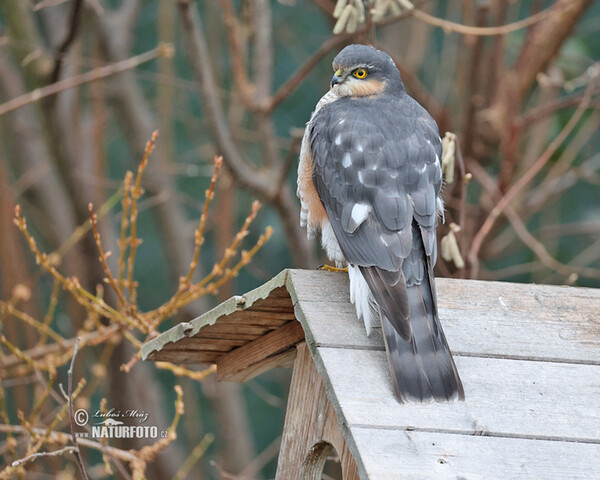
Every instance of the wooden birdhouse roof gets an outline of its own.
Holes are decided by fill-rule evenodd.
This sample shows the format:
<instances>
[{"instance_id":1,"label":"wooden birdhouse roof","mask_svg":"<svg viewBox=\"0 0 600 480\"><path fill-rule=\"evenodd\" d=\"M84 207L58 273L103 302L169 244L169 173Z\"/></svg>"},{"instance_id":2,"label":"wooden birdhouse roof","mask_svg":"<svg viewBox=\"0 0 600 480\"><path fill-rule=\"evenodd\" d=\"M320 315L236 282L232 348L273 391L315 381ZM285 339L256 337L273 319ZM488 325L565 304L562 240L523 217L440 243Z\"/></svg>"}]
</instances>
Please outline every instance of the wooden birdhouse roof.
<instances>
[{"instance_id":1,"label":"wooden birdhouse roof","mask_svg":"<svg viewBox=\"0 0 600 480\"><path fill-rule=\"evenodd\" d=\"M447 279L437 279L440 317L464 385L466 401L447 404L401 405L393 398L382 337L378 330L368 338L349 300L347 275L317 271L285 270L262 286L243 296L235 297L188 323L180 324L142 346L143 359L181 363L216 363L219 378L242 381L276 366L292 364L297 344L305 340L317 370L322 378L342 432L362 479L457 479L486 478L513 479L594 478L600 470L600 289L595 289Z\"/></svg>"}]
</instances>

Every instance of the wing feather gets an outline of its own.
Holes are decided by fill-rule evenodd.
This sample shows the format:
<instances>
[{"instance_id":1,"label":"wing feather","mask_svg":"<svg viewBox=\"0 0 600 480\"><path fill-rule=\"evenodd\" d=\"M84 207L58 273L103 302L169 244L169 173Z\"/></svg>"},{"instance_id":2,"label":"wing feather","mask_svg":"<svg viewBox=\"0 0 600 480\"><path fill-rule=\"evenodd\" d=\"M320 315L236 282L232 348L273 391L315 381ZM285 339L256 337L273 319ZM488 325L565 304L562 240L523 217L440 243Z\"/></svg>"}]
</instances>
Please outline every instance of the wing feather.
<instances>
[{"instance_id":1,"label":"wing feather","mask_svg":"<svg viewBox=\"0 0 600 480\"><path fill-rule=\"evenodd\" d=\"M435 263L435 231L437 202L441 186L441 143L435 122L419 104L407 95L380 100L342 98L323 107L311 121L309 139L314 164L313 179L318 194L324 206L341 249L348 263L359 267L382 311L403 339L407 340L411 333L407 285L419 284L425 279L423 262L407 262L413 247L413 221L419 227L425 251L431 262ZM351 212L364 211L368 212L363 216L353 216Z\"/></svg>"}]
</instances>

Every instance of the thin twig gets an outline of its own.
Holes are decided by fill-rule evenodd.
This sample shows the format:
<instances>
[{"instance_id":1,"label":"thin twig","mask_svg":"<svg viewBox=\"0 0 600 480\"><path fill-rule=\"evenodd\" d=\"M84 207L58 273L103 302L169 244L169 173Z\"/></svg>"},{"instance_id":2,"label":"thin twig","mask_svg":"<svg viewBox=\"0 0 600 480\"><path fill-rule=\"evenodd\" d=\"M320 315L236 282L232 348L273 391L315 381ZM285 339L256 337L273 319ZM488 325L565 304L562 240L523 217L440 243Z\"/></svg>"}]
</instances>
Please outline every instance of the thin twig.
<instances>
[{"instance_id":1,"label":"thin twig","mask_svg":"<svg viewBox=\"0 0 600 480\"><path fill-rule=\"evenodd\" d=\"M63 345L56 343L45 345L39 345L28 350L22 352L25 357L30 360L34 360L47 357L58 352L65 352L72 349L76 339L70 339L63 342ZM91 346L106 342L109 339L114 339L121 327L118 325L112 325L102 330L97 330L81 336L82 344ZM0 367L4 369L16 367L26 361L18 355L7 356L0 358Z\"/></svg>"},{"instance_id":2,"label":"thin twig","mask_svg":"<svg viewBox=\"0 0 600 480\"><path fill-rule=\"evenodd\" d=\"M21 459L12 462L11 467L18 467L28 462L36 459L42 457L49 457L58 456L62 455L66 453L77 453L77 449L71 446L67 446L57 450L49 452L38 452L30 455Z\"/></svg>"},{"instance_id":3,"label":"thin twig","mask_svg":"<svg viewBox=\"0 0 600 480\"><path fill-rule=\"evenodd\" d=\"M119 270L118 275L118 284L120 288L124 288L124 278L126 266L125 263L126 253L128 245L127 238L127 227L129 223L129 209L131 205L131 188L133 176L132 172L128 171L124 177L123 188L122 210L121 221L121 228L119 244L119 255L118 266Z\"/></svg>"},{"instance_id":4,"label":"thin twig","mask_svg":"<svg viewBox=\"0 0 600 480\"><path fill-rule=\"evenodd\" d=\"M74 451L80 471L84 479L88 480L88 477L79 448L75 431L75 426L72 393L73 395L72 384L73 371L80 341L79 336L76 341L71 362L70 367L67 373L68 377L68 397L69 413L71 434L74 447Z\"/></svg>"},{"instance_id":5,"label":"thin twig","mask_svg":"<svg viewBox=\"0 0 600 480\"><path fill-rule=\"evenodd\" d=\"M130 250L127 267L127 278L130 300L132 307L136 305L136 287L133 276L135 258L138 245L141 241L137 239L137 232L138 200L142 193L141 184L141 178L148 164L149 157L154 149L155 143L158 136L157 130L152 133L151 139L146 144L143 157L139 166L135 182L131 192L131 207L129 224L130 224L129 246Z\"/></svg>"},{"instance_id":6,"label":"thin twig","mask_svg":"<svg viewBox=\"0 0 600 480\"><path fill-rule=\"evenodd\" d=\"M222 163L222 157L214 157L214 170L209 187L205 193L205 201L198 228L195 232L195 248L193 258L190 264L190 268L185 278L180 283L180 289L188 287L190 282L197 267L200 251L204 241L204 232L208 214L208 210L211 202L214 197L214 190Z\"/></svg>"},{"instance_id":7,"label":"thin twig","mask_svg":"<svg viewBox=\"0 0 600 480\"><path fill-rule=\"evenodd\" d=\"M109 251L105 253L102 244L97 226L97 215L93 211L93 207L92 203L88 203L88 208L93 234L99 253L99 259L103 267L107 280L117 294L123 307L127 306L127 302L120 287L119 287L106 260L109 255Z\"/></svg>"},{"instance_id":8,"label":"thin twig","mask_svg":"<svg viewBox=\"0 0 600 480\"><path fill-rule=\"evenodd\" d=\"M211 58L197 7L188 0L177 0L181 21L189 48L189 59L203 98L206 122L223 158L224 164L235 181L237 186L248 190L261 199L269 201L280 218L292 256L294 265L307 267L316 261L314 252L297 220L299 213L297 202L290 188L286 185L275 199L272 195L277 189L273 172L267 171L258 171L248 160L238 147L232 136L219 96L218 89L211 66Z\"/></svg>"},{"instance_id":9,"label":"thin twig","mask_svg":"<svg viewBox=\"0 0 600 480\"><path fill-rule=\"evenodd\" d=\"M115 458L125 461L129 463L137 461L137 457L131 451L123 450L96 442L85 438L80 438L78 443L84 446L105 453ZM31 433L23 426L16 425L0 424L0 432L22 434L27 435ZM54 431L49 434L48 439L52 442L66 444L69 440L70 436L64 432L56 432ZM42 436L46 434L46 429L38 428L31 428L31 430L35 435Z\"/></svg>"}]
</instances>

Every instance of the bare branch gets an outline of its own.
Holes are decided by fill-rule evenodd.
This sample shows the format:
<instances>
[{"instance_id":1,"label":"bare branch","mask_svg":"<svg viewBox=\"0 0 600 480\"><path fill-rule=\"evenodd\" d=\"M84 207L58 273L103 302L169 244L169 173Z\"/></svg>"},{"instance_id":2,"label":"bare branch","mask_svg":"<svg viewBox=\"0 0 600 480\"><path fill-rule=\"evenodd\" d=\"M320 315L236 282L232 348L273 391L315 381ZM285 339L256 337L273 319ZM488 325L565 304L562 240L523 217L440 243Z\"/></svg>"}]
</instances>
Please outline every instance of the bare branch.
<instances>
[{"instance_id":1,"label":"bare branch","mask_svg":"<svg viewBox=\"0 0 600 480\"><path fill-rule=\"evenodd\" d=\"M478 258L478 254L484 239L488 235L496 220L503 212L510 203L547 163L555 152L566 139L575 127L588 106L597 82L600 78L600 68L596 67L593 77L589 84L585 94L575 113L559 134L553 140L544 152L532 166L508 191L499 201L489 214L484 223L474 237L468 257L473 269L472 273L473 279L477 276L479 264Z\"/></svg>"},{"instance_id":2,"label":"bare branch","mask_svg":"<svg viewBox=\"0 0 600 480\"><path fill-rule=\"evenodd\" d=\"M257 172L248 162L235 144L229 128L219 99L218 90L211 67L210 57L202 26L197 9L191 6L189 0L179 0L178 5L183 29L188 41L190 62L203 97L207 122L221 154L225 165L238 186L248 190L260 198L268 201L275 208L282 222L295 265L300 266L308 266L315 263L315 256L303 230L299 226L299 209L287 184L280 190L272 173L267 171L263 173Z\"/></svg>"},{"instance_id":3,"label":"bare branch","mask_svg":"<svg viewBox=\"0 0 600 480\"><path fill-rule=\"evenodd\" d=\"M600 269L589 268L563 264L550 255L545 246L532 235L528 230L525 224L517 212L511 205L507 205L504 212L511 225L515 232L525 245L531 249L545 266L567 277L574 274L590 278L600 278ZM500 193L495 186L495 182L489 176L481 166L474 162L470 166L476 179L484 188L490 197L496 200L500 197Z\"/></svg>"},{"instance_id":4,"label":"bare branch","mask_svg":"<svg viewBox=\"0 0 600 480\"><path fill-rule=\"evenodd\" d=\"M83 2L83 0L74 0L72 6L69 23L69 29L65 38L55 53L55 63L53 71L51 75L51 83L57 82L59 78L64 57L69 48L75 39L80 27Z\"/></svg>"},{"instance_id":5,"label":"bare branch","mask_svg":"<svg viewBox=\"0 0 600 480\"><path fill-rule=\"evenodd\" d=\"M271 111L278 107L289 95L295 91L305 78L328 53L335 48L342 45L350 40L353 36L346 34L334 36L324 42L318 50L294 72L290 78L278 89L272 97L267 109Z\"/></svg>"},{"instance_id":6,"label":"bare branch","mask_svg":"<svg viewBox=\"0 0 600 480\"><path fill-rule=\"evenodd\" d=\"M107 65L76 76L59 81L41 88L36 89L31 92L11 100L0 105L0 116L17 109L68 89L111 76L121 72L135 68L140 65L163 55L167 56L172 54L172 47L169 45L161 44L156 48L137 56L112 64Z\"/></svg>"},{"instance_id":7,"label":"bare branch","mask_svg":"<svg viewBox=\"0 0 600 480\"><path fill-rule=\"evenodd\" d=\"M11 467L18 467L26 463L41 457L49 457L58 456L62 455L66 453L75 453L75 455L77 451L76 447L68 446L62 448L58 450L47 452L38 452L30 455L21 459L12 462Z\"/></svg>"},{"instance_id":8,"label":"bare branch","mask_svg":"<svg viewBox=\"0 0 600 480\"><path fill-rule=\"evenodd\" d=\"M179 0L178 5L184 32L187 38L190 52L189 56L193 71L202 93L206 111L207 122L217 143L219 152L223 154L224 163L236 181L242 188L246 188L263 196L270 191L271 181L263 177L252 168L237 148L226 121L222 106L219 100L218 88L212 71L209 53L204 34L203 28L196 8L191 6L189 0Z\"/></svg>"},{"instance_id":9,"label":"bare branch","mask_svg":"<svg viewBox=\"0 0 600 480\"><path fill-rule=\"evenodd\" d=\"M490 36L503 35L529 27L545 19L556 12L557 15L561 14L568 6L556 4L547 9L519 21L506 25L491 27L468 26L432 16L425 12L415 8L410 11L413 17L419 20L434 26L440 27L446 32L456 32L464 35L479 36Z\"/></svg>"}]
</instances>

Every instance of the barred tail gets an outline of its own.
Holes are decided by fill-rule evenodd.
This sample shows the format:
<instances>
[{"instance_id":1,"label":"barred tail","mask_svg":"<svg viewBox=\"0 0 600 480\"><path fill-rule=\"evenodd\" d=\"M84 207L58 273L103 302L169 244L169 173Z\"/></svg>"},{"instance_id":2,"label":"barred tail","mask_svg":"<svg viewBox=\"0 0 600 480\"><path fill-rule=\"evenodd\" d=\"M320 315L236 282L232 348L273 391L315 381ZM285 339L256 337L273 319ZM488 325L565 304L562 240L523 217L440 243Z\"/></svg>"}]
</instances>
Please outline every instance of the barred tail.
<instances>
[{"instance_id":1,"label":"barred tail","mask_svg":"<svg viewBox=\"0 0 600 480\"><path fill-rule=\"evenodd\" d=\"M395 395L400 402L426 402L432 400L443 402L464 398L464 390L438 318L430 283L426 277L421 284L407 287L410 316L411 335L408 341L402 338L382 311L381 319L388 359L394 386Z\"/></svg>"}]
</instances>

